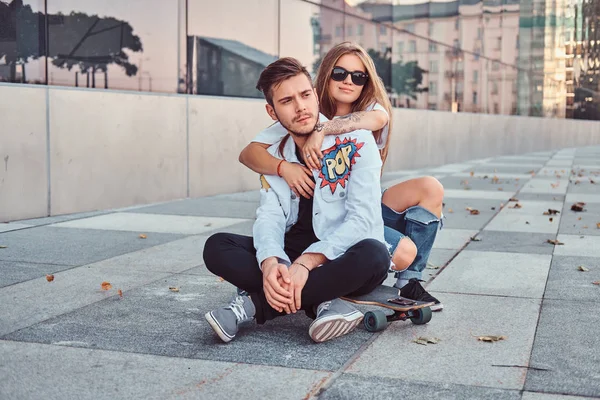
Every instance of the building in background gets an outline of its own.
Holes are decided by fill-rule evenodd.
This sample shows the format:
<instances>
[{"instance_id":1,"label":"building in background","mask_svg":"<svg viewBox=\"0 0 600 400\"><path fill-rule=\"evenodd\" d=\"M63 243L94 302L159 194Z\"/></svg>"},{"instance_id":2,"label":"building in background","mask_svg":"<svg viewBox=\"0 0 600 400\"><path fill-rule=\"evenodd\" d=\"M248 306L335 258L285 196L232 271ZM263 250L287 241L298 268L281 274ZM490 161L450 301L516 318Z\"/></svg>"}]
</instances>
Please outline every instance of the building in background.
<instances>
[{"instance_id":1,"label":"building in background","mask_svg":"<svg viewBox=\"0 0 600 400\"><path fill-rule=\"evenodd\" d=\"M216 96L261 97L255 86L260 70L279 56L293 56L301 60L314 75L324 54L334 45L343 41L357 42L370 52L394 106L444 111L568 118L600 119L600 87L599 34L600 0L464 0L442 1L398 0L219 0L179 0L168 2L153 0L87 0L0 0L0 82L87 87L98 90L129 90Z\"/></svg>"}]
</instances>

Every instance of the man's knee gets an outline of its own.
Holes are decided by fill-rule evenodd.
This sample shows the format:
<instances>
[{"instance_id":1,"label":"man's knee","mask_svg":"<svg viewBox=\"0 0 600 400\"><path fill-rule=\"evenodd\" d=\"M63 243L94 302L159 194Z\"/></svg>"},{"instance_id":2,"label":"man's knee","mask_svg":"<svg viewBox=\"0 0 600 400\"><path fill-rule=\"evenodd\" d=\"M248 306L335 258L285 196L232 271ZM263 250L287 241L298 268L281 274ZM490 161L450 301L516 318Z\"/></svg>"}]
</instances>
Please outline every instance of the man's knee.
<instances>
[{"instance_id":1,"label":"man's knee","mask_svg":"<svg viewBox=\"0 0 600 400\"><path fill-rule=\"evenodd\" d=\"M398 271L402 271L408 268L412 264L415 259L417 255L417 248L414 242L408 237L403 237L400 241L392 257L392 260L395 266L394 270Z\"/></svg>"},{"instance_id":2,"label":"man's knee","mask_svg":"<svg viewBox=\"0 0 600 400\"><path fill-rule=\"evenodd\" d=\"M223 253L224 244L228 241L228 234L222 232L214 234L207 239L205 243L203 253L203 257L205 265L209 271L215 273L214 268L220 264L220 257Z\"/></svg>"},{"instance_id":3,"label":"man's knee","mask_svg":"<svg viewBox=\"0 0 600 400\"><path fill-rule=\"evenodd\" d=\"M363 264L369 264L371 268L380 269L386 273L389 267L390 258L389 256L389 252L385 244L375 239L365 239L357 243L358 254L364 258Z\"/></svg>"}]
</instances>

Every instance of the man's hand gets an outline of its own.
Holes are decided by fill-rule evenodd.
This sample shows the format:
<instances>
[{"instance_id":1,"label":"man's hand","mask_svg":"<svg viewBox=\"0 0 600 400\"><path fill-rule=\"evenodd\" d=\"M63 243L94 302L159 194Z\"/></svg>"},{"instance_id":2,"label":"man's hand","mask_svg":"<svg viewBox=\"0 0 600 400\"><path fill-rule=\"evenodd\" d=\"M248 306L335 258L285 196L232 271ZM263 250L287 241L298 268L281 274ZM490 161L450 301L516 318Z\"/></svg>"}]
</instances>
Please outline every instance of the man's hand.
<instances>
[{"instance_id":1,"label":"man's hand","mask_svg":"<svg viewBox=\"0 0 600 400\"><path fill-rule=\"evenodd\" d=\"M321 169L321 161L323 157L321 150L320 151L324 138L324 132L315 130L308 138L305 143L302 149L302 156L304 159L305 163L309 168L317 170Z\"/></svg>"},{"instance_id":2,"label":"man's hand","mask_svg":"<svg viewBox=\"0 0 600 400\"><path fill-rule=\"evenodd\" d=\"M289 269L289 273L291 280L290 287L290 291L293 297L292 296L293 301L290 307L293 313L301 309L301 294L309 275L308 269L298 264L292 264Z\"/></svg>"},{"instance_id":3,"label":"man's hand","mask_svg":"<svg viewBox=\"0 0 600 400\"><path fill-rule=\"evenodd\" d=\"M299 164L286 162L284 161L281 167L281 175L291 189L293 190L296 195L300 195L308 199L309 199L313 196L315 184L312 179L312 172L307 168Z\"/></svg>"},{"instance_id":4,"label":"man's hand","mask_svg":"<svg viewBox=\"0 0 600 400\"><path fill-rule=\"evenodd\" d=\"M272 308L280 312L285 311L288 313L290 312L290 306L293 302L292 293L283 286L291 285L291 281L288 269L286 265L268 259L264 261L262 270L263 274L263 288L267 301Z\"/></svg>"}]
</instances>

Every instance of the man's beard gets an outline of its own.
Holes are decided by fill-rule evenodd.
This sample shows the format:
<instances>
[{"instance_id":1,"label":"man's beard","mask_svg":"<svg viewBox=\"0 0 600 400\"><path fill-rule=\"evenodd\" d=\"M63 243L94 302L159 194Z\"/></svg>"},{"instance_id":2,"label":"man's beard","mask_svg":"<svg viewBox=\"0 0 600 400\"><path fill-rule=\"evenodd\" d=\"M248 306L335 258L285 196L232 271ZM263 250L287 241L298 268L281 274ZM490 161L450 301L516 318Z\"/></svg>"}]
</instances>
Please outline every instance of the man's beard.
<instances>
[{"instance_id":1,"label":"man's beard","mask_svg":"<svg viewBox=\"0 0 600 400\"><path fill-rule=\"evenodd\" d=\"M305 137L310 136L315 129L319 122L318 116L316 119L315 125L311 128L309 132L299 132L292 130L290 126L287 126L287 122L283 122L283 120L279 118L276 111L274 110L277 117L282 126L289 132L293 135L301 137ZM299 117L296 118L302 118L306 116L307 115L303 115ZM311 116L313 116L312 113Z\"/></svg>"}]
</instances>

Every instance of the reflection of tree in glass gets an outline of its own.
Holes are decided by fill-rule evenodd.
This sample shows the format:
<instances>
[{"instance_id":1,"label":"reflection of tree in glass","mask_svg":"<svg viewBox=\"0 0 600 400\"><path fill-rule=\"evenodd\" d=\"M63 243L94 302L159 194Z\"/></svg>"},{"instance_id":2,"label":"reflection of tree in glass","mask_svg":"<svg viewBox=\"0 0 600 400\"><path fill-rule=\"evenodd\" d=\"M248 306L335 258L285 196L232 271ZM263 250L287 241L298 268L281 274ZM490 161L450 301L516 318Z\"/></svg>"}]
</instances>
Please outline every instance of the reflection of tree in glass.
<instances>
[{"instance_id":1,"label":"reflection of tree in glass","mask_svg":"<svg viewBox=\"0 0 600 400\"><path fill-rule=\"evenodd\" d=\"M133 34L133 29L129 23L111 17L100 18L96 15L91 16L78 12L72 12L68 15L59 14L53 15L48 15L50 42L50 55L53 65L71 70L74 66L78 66L82 72L107 71L107 66L113 63L122 67L128 77L136 74L138 70L137 66L129 62L129 55L123 50L128 49L134 52L142 52L143 48L139 37Z\"/></svg>"},{"instance_id":2,"label":"reflection of tree in glass","mask_svg":"<svg viewBox=\"0 0 600 400\"><path fill-rule=\"evenodd\" d=\"M23 5L23 0L15 0L9 3L0 0L0 64L8 65L10 69L9 81L15 81L16 67L19 64L23 65L29 61L37 59L43 55L43 40L40 40L39 33L43 27L44 23L43 15L40 13L34 13L30 5ZM26 81L24 66L22 80Z\"/></svg>"}]
</instances>

